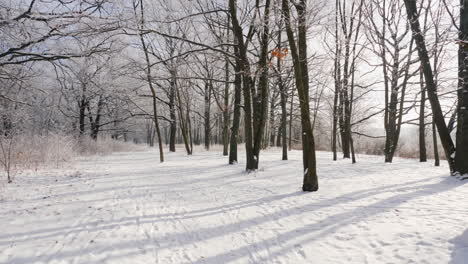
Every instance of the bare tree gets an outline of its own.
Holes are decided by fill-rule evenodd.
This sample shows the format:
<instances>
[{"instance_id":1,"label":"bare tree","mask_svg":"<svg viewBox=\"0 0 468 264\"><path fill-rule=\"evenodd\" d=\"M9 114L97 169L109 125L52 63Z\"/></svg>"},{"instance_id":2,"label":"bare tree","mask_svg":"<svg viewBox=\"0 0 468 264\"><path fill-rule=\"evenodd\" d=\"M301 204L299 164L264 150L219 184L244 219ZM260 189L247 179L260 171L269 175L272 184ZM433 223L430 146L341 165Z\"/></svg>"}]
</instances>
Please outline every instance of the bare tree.
<instances>
[{"instance_id":1,"label":"bare tree","mask_svg":"<svg viewBox=\"0 0 468 264\"><path fill-rule=\"evenodd\" d=\"M246 170L250 171L258 169L259 157L266 121L266 117L268 93L268 69L267 65L268 45L270 37L269 31L270 9L270 0L265 0L264 7L263 23L259 34L260 50L258 65L258 83L256 86L256 80L253 76L252 68L248 56L248 45L255 34L255 17L252 19L247 37L244 37L243 30L237 15L238 8L236 0L229 0L229 13L231 18L233 34L237 42L240 67L242 74L244 102L244 115L246 155L247 160L246 165ZM255 5L255 9L260 10L260 4L258 0Z\"/></svg>"},{"instance_id":2,"label":"bare tree","mask_svg":"<svg viewBox=\"0 0 468 264\"><path fill-rule=\"evenodd\" d=\"M397 148L402 124L402 118L404 114L404 102L409 79L418 72L410 69L411 64L414 63L411 59L413 48L413 41L410 35L410 29L405 19L404 11L399 1L391 0L384 0L383 2L375 1L370 2L367 7L368 21L370 30L368 36L376 46L373 50L374 54L380 57L382 62L379 66L382 68L385 100L384 110L385 146L385 162L392 162L394 156Z\"/></svg>"},{"instance_id":3,"label":"bare tree","mask_svg":"<svg viewBox=\"0 0 468 264\"><path fill-rule=\"evenodd\" d=\"M148 48L146 43L144 37L143 33L145 29L145 20L144 13L143 0L139 0L139 2L133 1L133 6L135 14L135 18L138 19L138 4L140 9L139 26L139 32L138 34L141 42L141 46L145 56L146 66L146 76L149 88L151 92L153 103L153 117L155 125L155 128L158 139L159 150L160 158L160 162L164 162L164 154L162 142L162 137L159 125L158 116L157 97L155 88L153 85L152 75L151 68L151 63Z\"/></svg>"},{"instance_id":4,"label":"bare tree","mask_svg":"<svg viewBox=\"0 0 468 264\"><path fill-rule=\"evenodd\" d=\"M291 19L291 14L288 1L282 0L282 7L291 54L294 62L294 71L296 87L300 101L302 132L304 178L302 187L303 191L318 191L318 180L316 170L316 166L315 145L312 124L310 117L309 92L309 75L308 68L307 45L307 9L306 0L300 0L295 6L298 17L297 28L298 32L297 37L297 43L294 34Z\"/></svg>"},{"instance_id":5,"label":"bare tree","mask_svg":"<svg viewBox=\"0 0 468 264\"><path fill-rule=\"evenodd\" d=\"M101 12L112 4L108 1L87 1L79 5L71 1L61 1L56 3L42 0L30 0L28 5L21 1L13 1L6 6L2 6L2 10L0 14L0 31L9 33L4 35L0 43L7 48L0 52L0 66L21 64L38 61L53 61L66 59L74 57L90 56L92 54L108 48L107 38L96 38L95 45L91 46L84 52L72 49L78 38L98 36L117 30L119 21L110 17L103 17ZM61 44L69 45L68 49L57 48L49 51L47 47ZM48 12L53 8L54 12Z\"/></svg>"},{"instance_id":6,"label":"bare tree","mask_svg":"<svg viewBox=\"0 0 468 264\"><path fill-rule=\"evenodd\" d=\"M455 161L455 146L450 136L450 133L446 124L439 100L436 86L431 65L429 58L425 40L422 33L419 21L419 16L417 6L415 0L404 0L408 18L413 33L413 37L417 47L422 69L426 83L426 88L428 93L428 97L431 105L433 116L444 150L449 166L451 173L455 173L457 169Z\"/></svg>"}]
</instances>

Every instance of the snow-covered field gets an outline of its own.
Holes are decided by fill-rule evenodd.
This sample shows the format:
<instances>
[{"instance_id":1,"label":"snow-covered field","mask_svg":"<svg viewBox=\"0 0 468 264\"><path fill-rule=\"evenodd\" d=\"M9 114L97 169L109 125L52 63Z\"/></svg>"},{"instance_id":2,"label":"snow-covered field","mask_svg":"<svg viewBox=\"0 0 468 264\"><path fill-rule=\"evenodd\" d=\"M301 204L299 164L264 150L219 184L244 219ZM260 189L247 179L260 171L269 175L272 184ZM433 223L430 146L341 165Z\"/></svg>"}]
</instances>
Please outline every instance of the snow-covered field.
<instances>
[{"instance_id":1,"label":"snow-covered field","mask_svg":"<svg viewBox=\"0 0 468 264\"><path fill-rule=\"evenodd\" d=\"M260 172L248 174L243 172L244 164L226 165L226 159L217 152L199 152L188 158L181 150L176 154L167 154L167 162L160 164L156 152L152 151L114 154L109 156L81 159L71 169L32 173L17 177L14 184L2 188L0 207L0 263L100 263L159 263L164 264L183 263L334 263L468 263L468 184L448 176L448 167L435 168L429 163L421 164L415 160L396 159L393 164L384 164L382 157L359 156L358 164L352 165L349 160L332 162L330 153L318 152L320 190L316 193L301 193L301 152L290 152L290 161L282 161L278 150L262 152Z\"/></svg>"}]
</instances>

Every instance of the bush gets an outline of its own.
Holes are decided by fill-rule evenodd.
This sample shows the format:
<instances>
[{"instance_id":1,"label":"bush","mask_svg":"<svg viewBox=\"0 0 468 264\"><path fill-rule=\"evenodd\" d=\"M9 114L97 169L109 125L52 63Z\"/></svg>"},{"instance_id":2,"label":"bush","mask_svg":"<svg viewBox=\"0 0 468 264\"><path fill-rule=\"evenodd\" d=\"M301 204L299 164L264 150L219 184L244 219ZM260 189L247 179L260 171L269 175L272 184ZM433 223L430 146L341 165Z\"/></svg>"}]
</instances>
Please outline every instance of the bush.
<instances>
[{"instance_id":1,"label":"bush","mask_svg":"<svg viewBox=\"0 0 468 264\"><path fill-rule=\"evenodd\" d=\"M105 155L115 152L142 150L143 147L130 143L119 141L104 137L100 138L96 141L87 137L80 138L62 134L52 133L44 136L38 135L28 135L22 134L6 136L0 136L0 145L3 146L0 150L0 162L1 168L5 174L12 176L22 170L37 170L44 167L53 167L58 168L71 161L78 156Z\"/></svg>"},{"instance_id":2,"label":"bush","mask_svg":"<svg viewBox=\"0 0 468 264\"><path fill-rule=\"evenodd\" d=\"M87 156L94 155L107 155L115 152L136 151L141 150L144 148L141 146L133 143L120 141L116 140L106 137L100 137L97 141L92 139L88 137L85 137L78 140L76 144L79 155Z\"/></svg>"}]
</instances>

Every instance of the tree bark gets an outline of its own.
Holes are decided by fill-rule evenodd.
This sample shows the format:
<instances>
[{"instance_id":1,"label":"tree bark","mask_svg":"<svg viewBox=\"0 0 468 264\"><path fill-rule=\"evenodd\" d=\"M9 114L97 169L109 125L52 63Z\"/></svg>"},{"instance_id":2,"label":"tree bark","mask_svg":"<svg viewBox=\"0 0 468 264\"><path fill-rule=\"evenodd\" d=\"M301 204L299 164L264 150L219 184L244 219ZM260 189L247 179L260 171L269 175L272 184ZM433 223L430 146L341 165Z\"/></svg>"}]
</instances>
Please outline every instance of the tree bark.
<instances>
[{"instance_id":1,"label":"tree bark","mask_svg":"<svg viewBox=\"0 0 468 264\"><path fill-rule=\"evenodd\" d=\"M455 173L468 176L468 1L461 1L460 2L459 48L458 55L458 61L459 69L458 74L459 80L457 97L458 97L457 113L458 117L457 121L456 142L455 167Z\"/></svg>"},{"instance_id":2,"label":"tree bark","mask_svg":"<svg viewBox=\"0 0 468 264\"><path fill-rule=\"evenodd\" d=\"M292 150L292 136L293 138L292 131L293 116L294 104L294 93L295 89L293 89L291 95L290 105L289 120L289 137L288 135L289 144L288 142L289 150Z\"/></svg>"},{"instance_id":3,"label":"tree bark","mask_svg":"<svg viewBox=\"0 0 468 264\"><path fill-rule=\"evenodd\" d=\"M270 106L269 123L269 140L269 146L275 146L276 133L275 124L275 106L276 100L275 95L273 95L270 102Z\"/></svg>"},{"instance_id":4,"label":"tree bark","mask_svg":"<svg viewBox=\"0 0 468 264\"><path fill-rule=\"evenodd\" d=\"M332 144L333 160L336 161L337 159L337 144L338 122L338 110L339 96L341 93L340 89L341 81L341 45L339 37L339 23L338 18L339 0L336 0L335 5L335 45L334 72L334 81L335 89L334 93L333 110L333 114L332 137Z\"/></svg>"},{"instance_id":5,"label":"tree bark","mask_svg":"<svg viewBox=\"0 0 468 264\"><path fill-rule=\"evenodd\" d=\"M422 72L422 70L420 74L421 96L420 104L419 123L419 148L420 162L426 162L427 160L426 141L425 137L426 133L425 128L425 107L426 95L426 91L424 87L424 77Z\"/></svg>"},{"instance_id":6,"label":"tree bark","mask_svg":"<svg viewBox=\"0 0 468 264\"><path fill-rule=\"evenodd\" d=\"M227 156L228 155L229 147L229 132L230 116L229 97L229 63L228 58L225 58L226 62L225 63L225 81L226 81L224 89L224 95L223 116L223 130L222 134L223 146L223 156Z\"/></svg>"},{"instance_id":7,"label":"tree bark","mask_svg":"<svg viewBox=\"0 0 468 264\"><path fill-rule=\"evenodd\" d=\"M280 122L280 126L278 126L276 140L276 147L281 147L282 145L282 127ZM282 121L280 120L281 123Z\"/></svg>"},{"instance_id":8,"label":"tree bark","mask_svg":"<svg viewBox=\"0 0 468 264\"><path fill-rule=\"evenodd\" d=\"M281 94L281 123L280 127L281 129L281 133L277 137L281 137L282 153L282 160L288 160L288 147L286 134L287 132L287 99L286 90L281 80L280 84Z\"/></svg>"},{"instance_id":9,"label":"tree bark","mask_svg":"<svg viewBox=\"0 0 468 264\"><path fill-rule=\"evenodd\" d=\"M176 146L175 148L176 142L177 126L176 105L176 101L175 103L176 97L176 90L175 92L176 86L176 81L175 76L171 76L170 88L169 93L169 110L170 116L169 147L169 151L171 152L175 152L176 150Z\"/></svg>"},{"instance_id":10,"label":"tree bark","mask_svg":"<svg viewBox=\"0 0 468 264\"><path fill-rule=\"evenodd\" d=\"M241 114L240 110L242 86L242 80L241 69L239 59L236 59L235 69L235 73L234 88L235 88L234 95L234 109L232 125L231 130L230 141L229 160L229 164L233 164L237 163L238 159L237 154L237 147L239 130L240 120L240 114ZM236 47L235 52L237 56L238 53Z\"/></svg>"},{"instance_id":11,"label":"tree bark","mask_svg":"<svg viewBox=\"0 0 468 264\"><path fill-rule=\"evenodd\" d=\"M184 144L187 154L188 155L192 155L192 150L190 141L190 137L189 133L190 133L188 125L189 119L188 121L189 115L188 106L187 109L184 109L183 103L181 99L179 88L176 86L176 95L178 103L179 111L178 110L180 123L181 132Z\"/></svg>"},{"instance_id":12,"label":"tree bark","mask_svg":"<svg viewBox=\"0 0 468 264\"><path fill-rule=\"evenodd\" d=\"M440 159L438 151L437 133L437 129L433 118L432 123L432 133L434 156L434 161L435 159L434 166L438 167L439 165L440 167Z\"/></svg>"},{"instance_id":13,"label":"tree bark","mask_svg":"<svg viewBox=\"0 0 468 264\"><path fill-rule=\"evenodd\" d=\"M97 105L96 116L91 124L91 137L93 140L97 140L100 129L101 124L100 122L102 114L102 109L104 105L104 100L102 96L103 95L99 96L99 97ZM92 113L90 111L89 113L90 117Z\"/></svg>"},{"instance_id":14,"label":"tree bark","mask_svg":"<svg viewBox=\"0 0 468 264\"><path fill-rule=\"evenodd\" d=\"M82 90L82 94L79 103L78 101L79 113L79 134L80 136L84 135L85 131L85 124L86 112L86 108L88 103L86 99L85 92L86 94L86 85L84 84L81 85Z\"/></svg>"},{"instance_id":15,"label":"tree bark","mask_svg":"<svg viewBox=\"0 0 468 264\"><path fill-rule=\"evenodd\" d=\"M210 114L211 106L211 94L212 90L211 83L207 82L205 83L204 96L204 145L206 150L210 150L211 130L211 125L210 118L211 112Z\"/></svg>"}]
</instances>

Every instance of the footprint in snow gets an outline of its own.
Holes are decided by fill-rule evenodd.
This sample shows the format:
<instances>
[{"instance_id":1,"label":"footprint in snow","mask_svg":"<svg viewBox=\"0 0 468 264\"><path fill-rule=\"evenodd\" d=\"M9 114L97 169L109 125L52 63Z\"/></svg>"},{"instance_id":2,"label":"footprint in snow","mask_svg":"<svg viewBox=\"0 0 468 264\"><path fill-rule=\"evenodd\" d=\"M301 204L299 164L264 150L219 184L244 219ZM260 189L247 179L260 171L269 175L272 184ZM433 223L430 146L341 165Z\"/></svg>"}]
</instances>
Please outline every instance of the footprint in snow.
<instances>
[{"instance_id":1,"label":"footprint in snow","mask_svg":"<svg viewBox=\"0 0 468 264\"><path fill-rule=\"evenodd\" d=\"M306 258L306 254L301 245L297 244L295 245L294 246L294 247L299 255L300 255L304 258Z\"/></svg>"}]
</instances>

